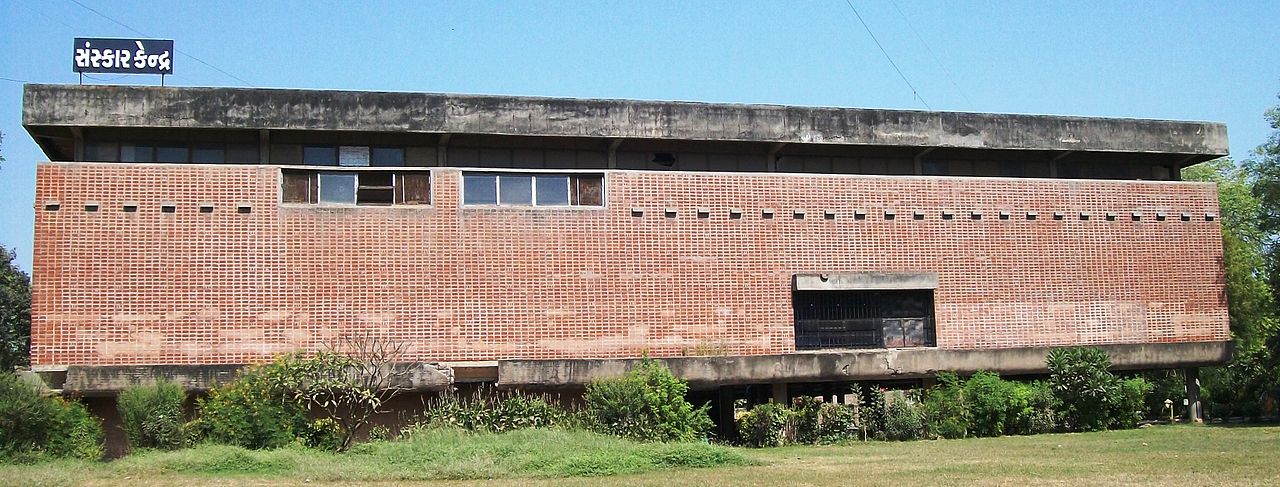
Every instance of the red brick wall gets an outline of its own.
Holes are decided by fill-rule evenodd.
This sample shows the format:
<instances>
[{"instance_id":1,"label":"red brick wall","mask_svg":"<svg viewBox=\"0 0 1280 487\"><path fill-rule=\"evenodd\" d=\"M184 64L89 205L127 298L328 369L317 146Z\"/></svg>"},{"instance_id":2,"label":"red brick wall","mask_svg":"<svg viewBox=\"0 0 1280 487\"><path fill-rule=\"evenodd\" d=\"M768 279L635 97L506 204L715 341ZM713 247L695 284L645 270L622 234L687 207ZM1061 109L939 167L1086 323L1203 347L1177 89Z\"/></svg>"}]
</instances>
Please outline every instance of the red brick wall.
<instances>
[{"instance_id":1,"label":"red brick wall","mask_svg":"<svg viewBox=\"0 0 1280 487\"><path fill-rule=\"evenodd\" d=\"M790 288L795 273L877 271L937 271L936 309L938 345L947 349L1148 342L1228 340L1219 223L1204 216L1218 211L1214 186L1194 183L911 177L612 172L607 178L607 209L461 208L458 170L439 169L433 174L434 206L425 208L321 208L278 205L278 168L104 164L42 164L38 170L32 349L36 365L244 363L298 348L316 347L333 334L368 330L411 343L414 358L424 360L654 356L706 353L765 354L794 352ZM160 213L161 202L177 203L176 214ZM126 200L140 204L136 214L120 211ZM85 201L100 202L100 212L84 212ZM49 199L62 203L59 212L42 208ZM729 219L728 208L744 209L742 219ZM213 203L214 213L198 213L198 204ZM775 219L761 219L762 208L776 209ZM241 203L252 204L251 214L236 213ZM823 218L824 208L838 211L834 221ZM710 207L710 218L698 218L698 207ZM794 219L794 209L808 210L805 220ZM925 220L912 219L914 209L928 212ZM1143 211L1142 222L1130 221L1131 211ZM679 210L676 219L663 215L668 206ZM896 210L896 220L884 220L885 209ZM954 221L940 218L943 210L956 212ZM866 220L855 220L854 210L866 210ZM1040 213L1036 221L1025 220L1027 210ZM1105 212L1118 212L1118 221L1106 221Z\"/></svg>"}]
</instances>

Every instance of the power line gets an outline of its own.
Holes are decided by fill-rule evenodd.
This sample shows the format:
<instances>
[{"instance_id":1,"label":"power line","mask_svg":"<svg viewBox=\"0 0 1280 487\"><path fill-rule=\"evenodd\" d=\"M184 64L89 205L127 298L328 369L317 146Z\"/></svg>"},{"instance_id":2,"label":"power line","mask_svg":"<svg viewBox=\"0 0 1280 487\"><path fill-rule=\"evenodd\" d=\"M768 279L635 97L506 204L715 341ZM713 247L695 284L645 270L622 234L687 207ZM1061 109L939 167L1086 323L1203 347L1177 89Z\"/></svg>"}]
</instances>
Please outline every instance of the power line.
<instances>
[{"instance_id":1,"label":"power line","mask_svg":"<svg viewBox=\"0 0 1280 487\"><path fill-rule=\"evenodd\" d=\"M858 12L850 0L845 0L847 4L859 21L864 27L874 42L881 51L891 65L912 91L915 98L919 100L927 109L932 110L929 104L921 97L916 89L893 60L871 30L869 26Z\"/></svg>"},{"instance_id":2,"label":"power line","mask_svg":"<svg viewBox=\"0 0 1280 487\"><path fill-rule=\"evenodd\" d=\"M18 83L30 83L29 81L4 77L0 77L0 80Z\"/></svg>"},{"instance_id":3,"label":"power line","mask_svg":"<svg viewBox=\"0 0 1280 487\"><path fill-rule=\"evenodd\" d=\"M73 3L138 35L145 37L153 37L142 32L99 11L82 3L78 0L69 0ZM175 47L175 51L179 54L186 56L216 71L236 80L245 85L251 87L255 87L253 84L203 60L187 52L180 50Z\"/></svg>"},{"instance_id":4,"label":"power line","mask_svg":"<svg viewBox=\"0 0 1280 487\"><path fill-rule=\"evenodd\" d=\"M891 3L926 50L937 64L947 76L948 81L966 101L972 107L974 104L964 91L954 80L954 76L946 66L934 52L925 40L900 8L896 1L891 0Z\"/></svg>"}]
</instances>

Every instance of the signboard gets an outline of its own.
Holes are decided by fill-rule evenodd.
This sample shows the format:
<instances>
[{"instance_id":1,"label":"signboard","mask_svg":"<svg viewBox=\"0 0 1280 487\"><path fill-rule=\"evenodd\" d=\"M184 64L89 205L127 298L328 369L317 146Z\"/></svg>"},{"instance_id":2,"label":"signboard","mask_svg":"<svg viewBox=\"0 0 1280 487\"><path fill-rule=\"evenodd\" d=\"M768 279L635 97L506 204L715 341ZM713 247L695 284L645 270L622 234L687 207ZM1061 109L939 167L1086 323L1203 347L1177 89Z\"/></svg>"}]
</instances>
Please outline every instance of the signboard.
<instances>
[{"instance_id":1,"label":"signboard","mask_svg":"<svg viewBox=\"0 0 1280 487\"><path fill-rule=\"evenodd\" d=\"M158 74L163 75L172 74L173 48L173 40L141 39L119 39L75 38L74 48L73 71L80 73Z\"/></svg>"}]
</instances>

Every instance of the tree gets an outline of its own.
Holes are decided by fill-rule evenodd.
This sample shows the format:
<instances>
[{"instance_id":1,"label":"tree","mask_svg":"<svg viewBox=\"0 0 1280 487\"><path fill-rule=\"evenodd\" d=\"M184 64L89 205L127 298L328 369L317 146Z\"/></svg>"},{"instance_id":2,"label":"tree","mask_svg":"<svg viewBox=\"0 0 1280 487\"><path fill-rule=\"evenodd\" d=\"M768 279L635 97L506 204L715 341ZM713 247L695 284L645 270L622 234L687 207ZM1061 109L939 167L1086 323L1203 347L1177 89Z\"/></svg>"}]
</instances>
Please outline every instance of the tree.
<instances>
[{"instance_id":1,"label":"tree","mask_svg":"<svg viewBox=\"0 0 1280 487\"><path fill-rule=\"evenodd\" d=\"M0 245L0 370L7 371L16 366L25 365L29 362L30 334L31 323L30 318L30 282L28 276L14 265L15 253Z\"/></svg>"}]
</instances>

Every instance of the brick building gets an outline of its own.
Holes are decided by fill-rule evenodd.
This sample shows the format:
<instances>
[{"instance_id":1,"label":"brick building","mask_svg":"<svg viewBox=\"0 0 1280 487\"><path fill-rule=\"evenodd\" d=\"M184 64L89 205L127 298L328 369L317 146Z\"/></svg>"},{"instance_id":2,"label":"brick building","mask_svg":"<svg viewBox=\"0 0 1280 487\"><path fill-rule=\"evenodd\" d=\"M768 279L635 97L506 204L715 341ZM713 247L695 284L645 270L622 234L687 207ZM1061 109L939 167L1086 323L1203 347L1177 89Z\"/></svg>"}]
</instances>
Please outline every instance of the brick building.
<instances>
[{"instance_id":1,"label":"brick building","mask_svg":"<svg viewBox=\"0 0 1280 487\"><path fill-rule=\"evenodd\" d=\"M851 380L925 379L939 370L1040 374L1050 347L1093 344L1109 351L1118 369L1189 368L1225 362L1230 355L1217 194L1212 184L1177 181L1181 168L1227 154L1226 128L1217 123L859 109L430 94L213 88L27 85L23 123L48 157L36 173L32 367L63 390L106 396L131 381L166 375L199 390L244 365L351 333L367 333L409 344L405 361L425 363L413 387L430 390L474 381L529 388L572 388L622 370L638 356L659 357L701 391L752 389L767 396Z\"/></svg>"}]
</instances>

